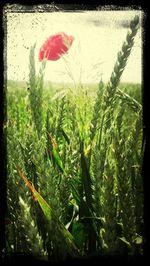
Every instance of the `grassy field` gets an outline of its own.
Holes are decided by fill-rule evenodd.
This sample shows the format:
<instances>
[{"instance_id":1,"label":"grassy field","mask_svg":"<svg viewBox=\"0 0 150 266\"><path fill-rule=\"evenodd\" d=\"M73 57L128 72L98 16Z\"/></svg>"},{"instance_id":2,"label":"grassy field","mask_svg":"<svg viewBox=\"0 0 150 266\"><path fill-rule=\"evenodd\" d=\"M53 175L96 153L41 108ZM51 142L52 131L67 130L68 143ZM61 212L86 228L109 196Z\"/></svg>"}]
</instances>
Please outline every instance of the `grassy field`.
<instances>
[{"instance_id":1,"label":"grassy field","mask_svg":"<svg viewBox=\"0 0 150 266\"><path fill-rule=\"evenodd\" d=\"M18 175L19 168L49 205L57 218L67 229L72 235L80 254L117 254L127 252L131 254L143 252L141 247L143 233L142 229L143 219L143 196L141 171L142 161L142 117L140 111L134 109L130 103L122 98L116 98L110 119L112 123L105 126L103 119L102 104L101 100L105 86L103 84L78 87L78 93L70 92L62 96L60 88L55 84L44 89L41 105L34 106L37 112L33 115L30 103L30 92L25 85L21 86L16 82L8 82L7 103L7 126L8 186L8 216L10 223L7 227L7 248L9 252L33 252L50 256L55 254L59 247L60 257L69 251L60 242L61 237L57 225L51 229L46 223L43 216L28 190ZM124 91L141 104L141 86L137 84L121 84L120 89ZM48 231L53 229L57 230L52 234Z\"/></svg>"},{"instance_id":2,"label":"grassy field","mask_svg":"<svg viewBox=\"0 0 150 266\"><path fill-rule=\"evenodd\" d=\"M135 31L136 20L131 25L133 30L128 34L127 41L118 55L117 62L107 85L102 80L97 84L78 84L74 87L70 84L45 83L42 70L35 77L34 52L34 46L30 51L30 63L29 80L27 84L23 82L7 81L7 121L4 129L7 134L7 187L6 238L6 250L8 254L29 254L52 261L66 260L68 258L94 256L126 255L131 256L143 254L144 223L143 218L143 186L142 167L143 151L142 138L143 134L142 127L142 88L140 84L124 84L119 82L133 43L133 38Z\"/></svg>"}]
</instances>

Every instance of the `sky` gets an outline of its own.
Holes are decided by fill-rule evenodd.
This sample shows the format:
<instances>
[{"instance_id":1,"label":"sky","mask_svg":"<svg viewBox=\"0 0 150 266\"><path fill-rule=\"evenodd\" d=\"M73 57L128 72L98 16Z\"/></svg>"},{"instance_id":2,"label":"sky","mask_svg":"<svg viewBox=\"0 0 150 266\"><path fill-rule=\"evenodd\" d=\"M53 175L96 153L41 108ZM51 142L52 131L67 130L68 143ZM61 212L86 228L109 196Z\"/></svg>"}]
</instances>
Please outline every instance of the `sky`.
<instances>
[{"instance_id":1,"label":"sky","mask_svg":"<svg viewBox=\"0 0 150 266\"><path fill-rule=\"evenodd\" d=\"M108 81L117 58L117 54L120 50L125 39L129 28L129 24L136 14L140 15L140 19L142 16L142 12L138 10L132 11L95 11L73 12L27 13L19 13L7 12L7 32L5 29L5 33L7 41L5 43L7 54L7 79L28 81L29 77L29 55L30 47L36 43L35 56L36 72L38 73L41 64L38 59L39 49L48 37L59 32L65 32L66 34L74 36L74 42L65 57L65 61L63 57L56 61L48 61L45 70L45 80L60 82L83 82L98 83L101 77L105 83ZM134 45L121 79L122 82L127 82L142 83L142 27L140 27L136 36Z\"/></svg>"}]
</instances>

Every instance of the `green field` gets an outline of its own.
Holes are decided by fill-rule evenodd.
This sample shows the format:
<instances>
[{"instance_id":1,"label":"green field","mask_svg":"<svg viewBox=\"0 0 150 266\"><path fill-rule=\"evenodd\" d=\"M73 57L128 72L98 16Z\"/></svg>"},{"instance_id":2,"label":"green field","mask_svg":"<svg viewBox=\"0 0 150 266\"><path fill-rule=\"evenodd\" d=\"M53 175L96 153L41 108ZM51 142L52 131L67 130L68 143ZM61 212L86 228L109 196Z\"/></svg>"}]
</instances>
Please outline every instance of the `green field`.
<instances>
[{"instance_id":1,"label":"green field","mask_svg":"<svg viewBox=\"0 0 150 266\"><path fill-rule=\"evenodd\" d=\"M7 217L10 221L6 228L6 239L8 252L34 253L38 255L61 258L70 252L68 246L64 247L60 239L66 237L58 231L59 223L63 224L71 234L80 255L93 254L121 254L126 251L130 254L142 253L142 245L143 233L142 229L143 219L143 195L141 170L142 162L142 118L141 111L133 107L131 103L123 98L116 97L111 110L108 106L108 114L110 111L110 122L106 120L107 128L103 121L103 114L102 98L105 84L78 86L77 93L70 92L62 96L60 87L56 84L51 86L47 84L38 105L34 105L35 113L32 112L30 99L31 95L25 84L8 81L7 102L7 148L8 164L7 168L8 174L7 180L8 206ZM56 218L54 226L52 217L47 225L46 219L26 186L19 176L18 169L20 169L25 176L50 206ZM120 89L124 91L141 104L141 86L137 84L121 84ZM76 253L73 248L72 254Z\"/></svg>"},{"instance_id":2,"label":"green field","mask_svg":"<svg viewBox=\"0 0 150 266\"><path fill-rule=\"evenodd\" d=\"M143 145L142 114L142 86L138 84L128 84L120 83L120 78L125 66L133 44L133 40L136 33L137 16L131 26L132 30L118 55L117 60L109 82L105 85L101 79L99 84L61 84L44 82L43 64L37 76L35 75L34 54L34 46L30 50L30 58L29 79L28 83L12 81L7 81L6 103L7 107L7 119L4 128L7 138L7 186L6 239L6 254L31 254L38 258L54 261L65 260L69 258L92 256L119 256L126 255L131 256L143 254L144 231L143 208L143 179L142 175Z\"/></svg>"}]
</instances>

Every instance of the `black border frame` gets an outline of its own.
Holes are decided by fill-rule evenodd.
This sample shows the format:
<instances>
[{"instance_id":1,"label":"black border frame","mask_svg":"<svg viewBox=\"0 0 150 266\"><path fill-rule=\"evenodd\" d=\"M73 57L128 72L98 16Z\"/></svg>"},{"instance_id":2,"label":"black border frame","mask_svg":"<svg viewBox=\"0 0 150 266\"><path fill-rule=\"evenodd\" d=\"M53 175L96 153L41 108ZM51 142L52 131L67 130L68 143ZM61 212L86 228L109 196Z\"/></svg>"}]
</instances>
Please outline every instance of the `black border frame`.
<instances>
[{"instance_id":1,"label":"black border frame","mask_svg":"<svg viewBox=\"0 0 150 266\"><path fill-rule=\"evenodd\" d=\"M75 11L82 11L101 9L115 10L118 9L122 10L123 8L128 9L132 7L134 9L142 9L145 14L143 25L144 30L143 43L143 139L145 142L145 148L144 152L143 165L142 169L144 178L144 215L145 235L144 252L143 256L136 256L130 260L126 257L123 256L119 257L88 257L81 259L70 260L65 262L61 262L61 264L70 262L81 263L87 262L108 263L127 263L131 264L135 263L140 265L146 263L149 256L150 246L150 221L148 209L149 209L149 181L149 171L147 171L148 163L148 159L150 156L149 147L150 149L150 127L148 119L149 110L148 97L148 83L149 74L148 76L149 66L148 67L149 59L149 41L150 31L148 23L149 21L149 5L141 1L137 1L133 4L131 0L128 4L127 1L120 1L120 3L116 3L119 1L114 1L114 3L106 3L106 1L100 1L96 4L95 1L90 1L93 3L84 3L84 1L69 4L66 2L62 3L57 1L52 2L48 1L15 1L11 0L9 1L3 1L2 5L0 2L0 13L1 37L0 39L2 47L0 70L1 77L0 82L1 80L0 99L1 99L0 112L1 117L0 122L0 127L1 139L0 143L1 169L0 200L0 204L1 218L4 215L6 206L6 178L7 174L6 170L7 154L6 155L7 148L6 137L3 133L3 125L7 119L7 115L6 104L7 106L6 98L4 74L5 69L4 68L4 40L3 9L6 4L17 4L24 5L27 7L25 12L29 12L29 9L34 5L43 4L41 5L50 4L54 7L53 11L58 11L57 7L61 10L66 12ZM4 219L1 219L0 240L0 259L5 263L22 263L20 262L51 263L52 262L44 262L36 259L27 255L24 256L16 255L9 258L5 256L5 226ZM46 7L46 12L48 11ZM49 10L50 12L53 10Z\"/></svg>"}]
</instances>

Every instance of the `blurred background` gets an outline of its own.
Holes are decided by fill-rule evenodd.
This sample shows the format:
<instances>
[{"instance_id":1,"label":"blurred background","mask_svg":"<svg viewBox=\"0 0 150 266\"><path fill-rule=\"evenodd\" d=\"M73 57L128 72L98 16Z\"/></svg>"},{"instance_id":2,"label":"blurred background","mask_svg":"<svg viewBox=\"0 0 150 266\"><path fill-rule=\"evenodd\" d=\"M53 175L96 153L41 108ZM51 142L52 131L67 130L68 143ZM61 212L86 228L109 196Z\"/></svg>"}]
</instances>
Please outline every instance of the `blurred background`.
<instances>
[{"instance_id":1,"label":"blurred background","mask_svg":"<svg viewBox=\"0 0 150 266\"><path fill-rule=\"evenodd\" d=\"M5 25L5 32L7 36L5 43L7 54L7 80L13 80L28 81L29 69L29 55L30 47L36 43L35 58L37 74L41 63L38 60L38 54L41 46L49 36L57 33L63 31L67 34L74 36L75 39L67 55L65 55L65 61L63 57L57 61L48 61L46 66L45 75L45 80L53 82L72 82L74 78L74 82L93 83L98 83L101 77L105 83L108 81L117 58L117 54L120 50L128 32L131 19L137 14L140 15L140 28L136 36L134 45L126 67L121 79L122 82L142 83L142 20L143 14L141 10L133 11L95 11L73 12L63 12L37 13L39 12L31 13L15 13L7 11L7 17ZM72 79L68 73L68 68L72 77Z\"/></svg>"}]
</instances>

